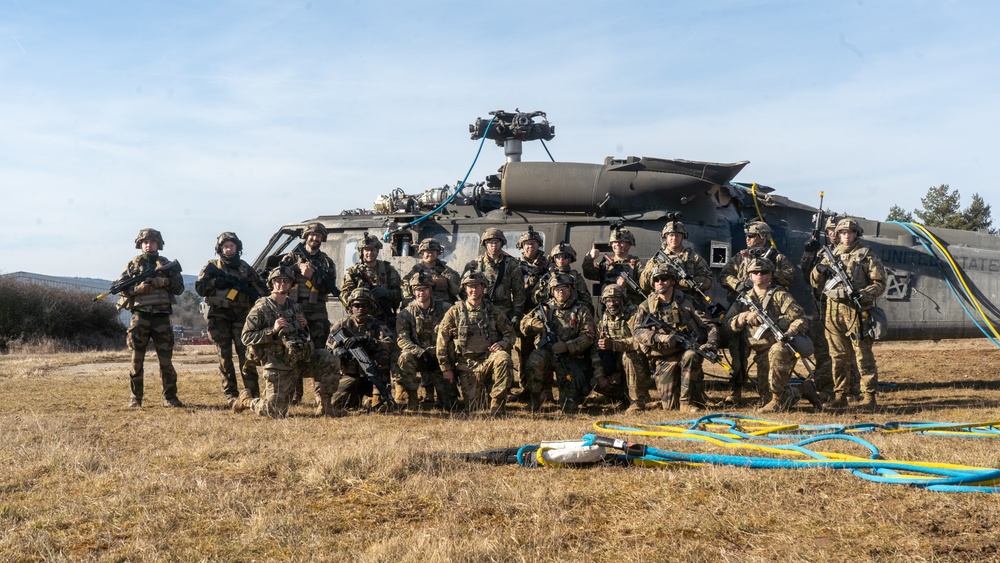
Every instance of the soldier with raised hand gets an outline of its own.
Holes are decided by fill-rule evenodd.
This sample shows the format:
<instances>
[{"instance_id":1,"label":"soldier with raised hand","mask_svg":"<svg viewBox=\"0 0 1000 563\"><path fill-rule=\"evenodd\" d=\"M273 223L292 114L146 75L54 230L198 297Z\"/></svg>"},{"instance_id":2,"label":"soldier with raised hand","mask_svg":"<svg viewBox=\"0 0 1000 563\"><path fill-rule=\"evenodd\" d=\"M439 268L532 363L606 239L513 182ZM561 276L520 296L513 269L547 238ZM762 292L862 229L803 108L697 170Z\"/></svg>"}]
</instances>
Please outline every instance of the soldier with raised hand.
<instances>
[{"instance_id":1,"label":"soldier with raised hand","mask_svg":"<svg viewBox=\"0 0 1000 563\"><path fill-rule=\"evenodd\" d=\"M617 389L622 388L627 397L627 412L639 412L645 410L650 400L650 392L655 386L650 374L647 362L634 341L631 320L638 308L627 300L625 293L617 283L604 286L601 297L604 311L597 325L597 339L592 351L596 375L594 388L608 396L618 395Z\"/></svg>"},{"instance_id":2,"label":"soldier with raised hand","mask_svg":"<svg viewBox=\"0 0 1000 563\"><path fill-rule=\"evenodd\" d=\"M631 254L630 250L635 244L635 238L631 231L620 226L611 231L610 242L614 255L610 257L599 253L595 244L582 264L582 272L585 278L600 282L602 290L610 284L618 285L627 296L630 302L637 305L644 300L644 296L639 292L633 289L624 278L628 277L638 285L640 273L640 262L638 257Z\"/></svg>"},{"instance_id":3,"label":"soldier with raised hand","mask_svg":"<svg viewBox=\"0 0 1000 563\"><path fill-rule=\"evenodd\" d=\"M209 337L216 346L219 354L219 367L222 377L222 390L229 406L237 400L239 390L236 374L238 368L245 389L255 398L260 396L258 373L253 362L247 362L246 349L241 337L246 318L251 308L258 298L268 293L264 282L254 268L241 259L244 244L235 233L227 231L217 236L215 249L218 258L211 260L201 271L195 285L196 292L203 297L208 308L207 323ZM236 351L237 363L233 362L233 347Z\"/></svg>"},{"instance_id":4,"label":"soldier with raised hand","mask_svg":"<svg viewBox=\"0 0 1000 563\"><path fill-rule=\"evenodd\" d=\"M852 365L857 365L860 376L860 385L865 400L857 406L861 411L874 412L877 408L877 393L878 379L877 366L873 351L873 338L865 325L877 298L885 292L886 286L885 270L880 260L861 240L863 230L858 222L852 219L843 219L837 224L836 231L837 244L832 254L849 278L854 294L842 283L826 285L833 275L832 265L826 257L814 268L810 276L812 286L825 292L827 298L825 314L826 334L833 362L833 375L836 397L828 406L833 409L846 409L851 386L850 377Z\"/></svg>"},{"instance_id":5,"label":"soldier with raised hand","mask_svg":"<svg viewBox=\"0 0 1000 563\"><path fill-rule=\"evenodd\" d=\"M344 343L334 342L331 348L339 357L341 362L341 375L338 387L333 397L333 404L338 407L361 407L365 396L371 395L371 406L378 405L382 400L378 391L369 380L361 365L349 352L349 348L356 345L361 347L375 365L377 376L391 390L390 371L389 367L392 362L390 353L394 346L391 331L382 322L380 316L373 313L378 309L372 294L367 288L354 288L345 299L350 316L334 325L331 332L343 329L347 339Z\"/></svg>"},{"instance_id":6,"label":"soldier with raised hand","mask_svg":"<svg viewBox=\"0 0 1000 563\"><path fill-rule=\"evenodd\" d=\"M407 396L406 409L417 410L419 406L417 392L422 378L424 386L428 386L437 391L440 407L450 411L455 407L458 398L456 385L446 383L442 376L436 353L437 330L450 306L447 302L435 298L433 294L434 279L425 272L418 271L409 278L407 285L415 298L398 313L396 326L397 344L401 351L397 361L400 371L399 385Z\"/></svg>"},{"instance_id":7,"label":"soldier with raised hand","mask_svg":"<svg viewBox=\"0 0 1000 563\"><path fill-rule=\"evenodd\" d=\"M581 273L573 269L571 265L577 258L577 253L570 244L564 241L554 246L550 252L550 270L542 279L538 285L534 297L535 303L546 303L552 296L550 290L552 286L551 282L554 277L561 274L572 278L572 287L576 293L575 298L593 313L594 308L587 282Z\"/></svg>"},{"instance_id":8,"label":"soldier with raised hand","mask_svg":"<svg viewBox=\"0 0 1000 563\"><path fill-rule=\"evenodd\" d=\"M688 235L685 225L680 220L672 219L667 221L661 232L662 243L661 250L665 255L682 267L689 279L679 281L676 287L689 296L702 308L701 299L696 295L695 286L706 294L711 289L712 281L711 272L706 261L691 248L683 243ZM654 256L647 261L640 276L640 285L643 291L647 293L653 291L652 273L656 265L666 263L658 256Z\"/></svg>"},{"instance_id":9,"label":"soldier with raised hand","mask_svg":"<svg viewBox=\"0 0 1000 563\"><path fill-rule=\"evenodd\" d=\"M761 221L754 221L747 225L745 231L747 247L734 255L730 259L720 272L721 283L729 291L730 295L743 293L753 286L749 273L749 268L757 258L767 258L774 266L773 281L788 290L794 279L794 267L786 256L778 252L774 246L768 246L771 240L771 229L767 224Z\"/></svg>"},{"instance_id":10,"label":"soldier with raised hand","mask_svg":"<svg viewBox=\"0 0 1000 563\"><path fill-rule=\"evenodd\" d=\"M447 311L440 325L436 347L436 353L444 381L450 384L457 384L461 388L468 413L485 407L488 398L492 416L504 414L507 397L512 384L512 361L509 353L514 341L514 330L506 314L500 309L488 303L485 298L489 280L480 271L467 271L461 280L466 296L465 300L457 303Z\"/></svg>"},{"instance_id":11,"label":"soldier with raised hand","mask_svg":"<svg viewBox=\"0 0 1000 563\"><path fill-rule=\"evenodd\" d=\"M431 290L434 299L449 304L454 304L460 297L460 275L439 258L444 249L438 241L432 238L425 238L419 242L418 253L420 259L403 278L402 292L403 296L402 303L404 307L414 299L412 288L406 281L413 279L414 274L421 273L426 274L432 283Z\"/></svg>"},{"instance_id":12,"label":"soldier with raised hand","mask_svg":"<svg viewBox=\"0 0 1000 563\"><path fill-rule=\"evenodd\" d=\"M267 284L270 294L258 300L249 312L242 335L242 341L250 350L250 354L262 367L264 383L260 397L254 398L245 387L231 407L236 414L248 409L259 415L271 418L286 417L296 382L305 377L313 378L317 383L318 402L316 416L339 416L344 414L331 406L331 396L338 383L339 359L324 348L315 348L307 324L307 319L289 295L294 271L278 266L269 273Z\"/></svg>"},{"instance_id":13,"label":"soldier with raised hand","mask_svg":"<svg viewBox=\"0 0 1000 563\"><path fill-rule=\"evenodd\" d=\"M808 321L802 308L782 286L772 282L775 265L765 258L753 258L745 267L752 281L752 286L742 293L762 310L766 316L784 331L785 340L779 340L771 330L758 330L763 323L757 311L738 300L734 302L725 319L726 326L735 334L745 333L754 356L753 360L757 367L757 384L761 399L761 411L766 412L786 411L802 397L802 393L788 384L797 359L789 344L795 336L808 334ZM808 387L808 396L814 393L813 383L808 381L802 384Z\"/></svg>"},{"instance_id":14,"label":"soldier with raised hand","mask_svg":"<svg viewBox=\"0 0 1000 563\"><path fill-rule=\"evenodd\" d=\"M378 316L380 321L388 327L395 327L396 313L402 298L402 279L393 266L386 261L377 259L383 245L379 238L365 232L358 244L359 262L346 269L341 290L341 300L350 314L348 296L357 288L364 288L370 292L377 308L373 313Z\"/></svg>"},{"instance_id":15,"label":"soldier with raised hand","mask_svg":"<svg viewBox=\"0 0 1000 563\"><path fill-rule=\"evenodd\" d=\"M508 240L499 228L487 228L481 237L481 245L485 250L477 259L468 263L463 272L477 271L483 274L487 284L484 298L510 321L516 322L522 317L525 298L523 279L518 261L502 250Z\"/></svg>"},{"instance_id":16,"label":"soldier with raised hand","mask_svg":"<svg viewBox=\"0 0 1000 563\"><path fill-rule=\"evenodd\" d=\"M321 246L328 238L328 229L321 222L309 222L301 235L303 240L292 251L281 258L280 266L294 274L293 285L288 294L288 298L295 302L306 319L311 340L316 349L324 348L330 333L330 322L327 304L331 296L335 298L341 293L336 286L336 265L328 255L321 250ZM298 381L291 399L291 404L297 404L303 398L303 383ZM318 389L314 389L314 393L318 393Z\"/></svg>"},{"instance_id":17,"label":"soldier with raised hand","mask_svg":"<svg viewBox=\"0 0 1000 563\"><path fill-rule=\"evenodd\" d=\"M548 374L555 372L561 409L566 413L576 413L580 403L590 392L589 379L586 374L591 361L589 350L595 340L595 325L592 311L577 299L574 288L575 280L565 273L553 273L548 282L551 295L547 302L538 306L522 319L520 327L525 337L535 337L535 349L527 359L527 378L531 410L538 411L542 404L543 386Z\"/></svg>"},{"instance_id":18,"label":"soldier with raised hand","mask_svg":"<svg viewBox=\"0 0 1000 563\"><path fill-rule=\"evenodd\" d=\"M131 320L127 334L127 346L132 351L130 378L131 397L128 406L134 408L142 407L144 387L144 361L148 343L152 340L158 357L163 394L163 405L167 407L184 407L177 395L177 374L172 364L174 337L170 316L175 297L183 292L184 286L179 266L174 270L166 270L122 292L117 308L132 311ZM145 228L140 230L135 240L135 248L143 251L128 263L115 285L165 265L171 261L158 254L164 245L161 233L157 229Z\"/></svg>"},{"instance_id":19,"label":"soldier with raised hand","mask_svg":"<svg viewBox=\"0 0 1000 563\"><path fill-rule=\"evenodd\" d=\"M635 341L647 357L653 370L663 410L679 409L697 413L705 408L706 397L703 387L702 357L694 350L683 347L680 335L693 338L704 351L715 351L718 347L718 329L684 292L676 290L677 274L664 264L654 264L648 273L655 291L641 304L633 319L632 329ZM669 330L649 321L649 316L654 316L665 324Z\"/></svg>"}]
</instances>

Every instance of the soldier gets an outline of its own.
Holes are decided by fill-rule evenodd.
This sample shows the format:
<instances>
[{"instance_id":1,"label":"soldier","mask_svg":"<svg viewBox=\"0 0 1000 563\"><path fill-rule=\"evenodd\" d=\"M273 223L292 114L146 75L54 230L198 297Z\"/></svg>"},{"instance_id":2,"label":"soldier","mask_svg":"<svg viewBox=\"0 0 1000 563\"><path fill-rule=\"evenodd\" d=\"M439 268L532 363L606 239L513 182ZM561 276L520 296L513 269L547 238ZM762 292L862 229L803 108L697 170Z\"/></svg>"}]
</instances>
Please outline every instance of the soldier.
<instances>
[{"instance_id":1,"label":"soldier","mask_svg":"<svg viewBox=\"0 0 1000 563\"><path fill-rule=\"evenodd\" d=\"M442 301L450 305L455 303L459 299L460 289L460 275L439 258L444 249L436 239L426 238L419 242L418 253L421 260L411 268L403 280L412 280L414 273L423 272L430 276L432 295L435 300ZM404 283L402 287L402 306L406 306L414 297L412 289L408 283Z\"/></svg>"},{"instance_id":2,"label":"soldier","mask_svg":"<svg viewBox=\"0 0 1000 563\"><path fill-rule=\"evenodd\" d=\"M433 297L434 279L429 273L417 271L408 280L407 286L412 292L414 299L398 313L396 326L397 342L401 352L397 362L400 370L399 384L407 395L407 408L415 411L418 407L418 377L422 379L424 385L437 391L440 407L449 411L454 408L458 398L457 389L454 384L445 382L442 376L436 353L437 329L449 307L448 303Z\"/></svg>"},{"instance_id":3,"label":"soldier","mask_svg":"<svg viewBox=\"0 0 1000 563\"><path fill-rule=\"evenodd\" d=\"M789 293L780 285L772 282L775 266L771 261L761 257L752 259L745 267L752 280L752 286L742 294L759 306L769 319L782 328L786 339L778 340L771 330L756 331L763 324L759 314L752 308L739 301L735 301L725 319L726 326L734 333L745 333L757 367L757 384L761 399L761 410L765 412L786 411L803 396L798 389L791 388L788 383L796 362L795 353L788 344L794 336L808 334L808 321L803 310ZM803 388L809 387L808 396L813 394L811 380L803 383Z\"/></svg>"},{"instance_id":4,"label":"soldier","mask_svg":"<svg viewBox=\"0 0 1000 563\"><path fill-rule=\"evenodd\" d=\"M489 394L491 415L504 414L507 396L512 384L512 362L509 353L514 341L514 330L507 316L497 307L489 304L485 298L488 281L485 275L478 271L466 271L461 281L466 296L465 300L457 303L447 311L440 325L436 347L436 353L444 381L460 386L468 412L482 408Z\"/></svg>"},{"instance_id":5,"label":"soldier","mask_svg":"<svg viewBox=\"0 0 1000 563\"><path fill-rule=\"evenodd\" d=\"M337 383L340 364L337 357L324 348L314 348L306 318L297 305L289 296L294 271L279 266L270 272L267 283L270 295L258 300L248 314L241 341L250 349L250 355L263 366L264 386L260 397L254 398L246 387L231 406L234 414L249 409L259 415L274 418L286 417L295 383L305 377L312 377L317 383L319 399L316 411L316 416L339 416L344 414L331 406L331 394Z\"/></svg>"},{"instance_id":6,"label":"soldier","mask_svg":"<svg viewBox=\"0 0 1000 563\"><path fill-rule=\"evenodd\" d=\"M810 320L809 327L809 336L814 345L814 356L816 364L814 370L814 378L818 392L827 399L834 396L834 389L832 371L832 361L825 333L825 323L821 320L826 307L826 295L821 291L813 287L813 295L816 306L817 317ZM804 279L809 280L812 271L820 261L821 257L819 251L823 243L816 238L810 238L805 245L803 254L800 261L800 266ZM825 224L826 244L831 250L835 247L836 233L836 224L842 218L837 216L829 216ZM860 379L855 370L851 370L851 396L860 394L859 388L855 390L854 383L860 384Z\"/></svg>"},{"instance_id":7,"label":"soldier","mask_svg":"<svg viewBox=\"0 0 1000 563\"><path fill-rule=\"evenodd\" d=\"M524 283L525 302L522 312L526 314L538 304L534 302L534 295L540 281L550 268L550 263L542 251L543 245L542 236L529 225L528 230L522 234L515 246L520 250L519 263Z\"/></svg>"},{"instance_id":8,"label":"soldier","mask_svg":"<svg viewBox=\"0 0 1000 563\"><path fill-rule=\"evenodd\" d=\"M650 360L662 406L665 410L680 409L696 412L705 409L705 395L703 387L702 357L693 349L687 349L682 346L682 335L692 338L698 347L706 351L715 351L718 347L718 329L684 292L676 290L677 273L664 264L654 264L648 272L655 291L640 306L634 317L632 329L635 341ZM650 320L651 315L662 321L666 328Z\"/></svg>"},{"instance_id":9,"label":"soldier","mask_svg":"<svg viewBox=\"0 0 1000 563\"><path fill-rule=\"evenodd\" d=\"M653 386L646 360L640 353L633 338L631 320L638 307L627 300L625 292L619 285L612 283L604 287L601 298L604 308L604 312L597 326L597 340L592 353L595 362L595 373L599 373L595 386L596 390L607 389L614 395L619 387L626 396L627 412L638 412L646 409Z\"/></svg>"},{"instance_id":10,"label":"soldier","mask_svg":"<svg viewBox=\"0 0 1000 563\"><path fill-rule=\"evenodd\" d=\"M576 413L581 400L590 393L589 379L586 374L586 367L591 361L589 350L595 340L595 329L593 312L577 299L572 276L559 272L553 272L548 283L552 297L545 303L538 306L521 321L520 329L526 337L535 336L535 349L527 359L527 378L531 410L538 411L542 404L543 385L548 374L555 372L559 390L559 403L564 413Z\"/></svg>"},{"instance_id":11,"label":"soldier","mask_svg":"<svg viewBox=\"0 0 1000 563\"><path fill-rule=\"evenodd\" d=\"M386 327L395 327L396 313L402 298L402 278L391 264L377 258L383 243L376 237L365 232L358 244L359 262L347 268L341 289L341 298L346 310L350 313L348 297L355 288L363 288L370 291L377 308L374 312Z\"/></svg>"},{"instance_id":12,"label":"soldier","mask_svg":"<svg viewBox=\"0 0 1000 563\"><path fill-rule=\"evenodd\" d=\"M217 237L215 248L218 258L210 261L203 267L195 284L196 293L204 298L208 307L207 324L209 337L217 347L219 356L219 367L222 377L222 390L230 407L240 394L235 371L239 369L244 388L255 398L260 396L257 367L246 359L246 348L241 337L247 315L257 299L268 292L258 273L251 266L241 259L243 244L235 233L226 231ZM234 346L239 364L234 366L233 353Z\"/></svg>"},{"instance_id":13,"label":"soldier","mask_svg":"<svg viewBox=\"0 0 1000 563\"><path fill-rule=\"evenodd\" d=\"M374 408L382 400L378 391L369 380L361 365L350 353L348 349L355 345L360 346L374 363L377 375L387 387L390 383L389 368L391 361L390 352L393 346L391 332L374 313L377 307L371 292L365 288L355 288L348 295L345 301L350 313L349 317L335 324L332 329L333 334L342 328L348 339L346 343L335 342L332 347L334 353L339 355L341 363L341 375L338 387L333 397L333 404L339 407L361 407L365 396L371 395L370 403Z\"/></svg>"},{"instance_id":14,"label":"soldier","mask_svg":"<svg viewBox=\"0 0 1000 563\"><path fill-rule=\"evenodd\" d=\"M639 277L639 258L629 253L635 242L634 235L627 229L619 227L611 232L610 243L615 256L599 255L596 245L592 247L587 259L583 260L582 271L585 278L600 282L602 289L611 284L617 284L627 296L630 302L637 305L644 300L643 294L633 288L624 278L629 277L638 287Z\"/></svg>"},{"instance_id":15,"label":"soldier","mask_svg":"<svg viewBox=\"0 0 1000 563\"><path fill-rule=\"evenodd\" d=\"M787 290L794 279L794 268L785 255L777 253L775 248L766 246L771 239L771 228L764 222L756 221L749 224L745 229L747 248L733 255L720 272L721 283L727 290L729 303L733 303L738 295L744 293L753 286L748 268L755 263L757 258L762 257L768 258L776 267L772 279ZM729 353L732 360L732 393L723 400L724 405L738 406L742 399L742 390L748 379L748 366L746 361L751 352L745 334L730 333L728 340Z\"/></svg>"},{"instance_id":16,"label":"soldier","mask_svg":"<svg viewBox=\"0 0 1000 563\"><path fill-rule=\"evenodd\" d=\"M677 220L668 220L662 230L661 235L663 242L661 248L662 253L675 263L682 267L688 279L680 280L676 287L688 295L702 308L701 299L695 292L696 287L706 294L711 288L712 282L711 273L706 261L689 247L683 244L688 235L683 223ZM661 256L654 256L647 261L640 276L640 285L643 291L647 293L653 291L652 272L656 263L666 263Z\"/></svg>"},{"instance_id":17,"label":"soldier","mask_svg":"<svg viewBox=\"0 0 1000 563\"><path fill-rule=\"evenodd\" d=\"M525 300L524 285L520 268L517 260L504 252L503 248L507 243L507 239L499 228L488 228L481 237L481 245L486 250L477 259L468 263L463 272L476 271L483 273L487 282L485 298L509 320L516 322L521 318Z\"/></svg>"},{"instance_id":18,"label":"soldier","mask_svg":"<svg viewBox=\"0 0 1000 563\"><path fill-rule=\"evenodd\" d=\"M556 275L561 274L570 276L573 282L572 287L576 291L575 299L590 310L593 315L594 309L588 285L583 276L570 266L577 258L576 252L571 245L565 242L561 242L550 250L550 270L542 279L538 285L534 297L535 303L545 303L552 297L550 290L552 286L551 281Z\"/></svg>"},{"instance_id":19,"label":"soldier","mask_svg":"<svg viewBox=\"0 0 1000 563\"><path fill-rule=\"evenodd\" d=\"M132 312L126 343L132 352L130 379L131 396L128 407L141 408L143 398L144 360L149 340L153 341L159 363L163 395L163 405L167 407L184 407L177 395L177 374L172 364L174 337L170 316L175 297L183 292L184 286L179 267L174 270L166 270L122 292L118 307ZM161 233L153 228L141 229L135 240L135 247L143 252L129 262L116 284L123 282L167 264L170 260L158 254L164 245Z\"/></svg>"},{"instance_id":20,"label":"soldier","mask_svg":"<svg viewBox=\"0 0 1000 563\"><path fill-rule=\"evenodd\" d=\"M288 298L295 302L307 321L311 340L316 350L324 348L330 333L330 324L327 304L330 298L340 296L340 291L336 286L336 266L332 259L321 249L321 244L327 241L328 233L327 228L321 222L310 222L300 236L304 239L292 251L281 258L280 266L294 274L293 286L288 293ZM303 382L298 380L290 400L292 405L297 404L303 397ZM318 397L318 382L314 382L314 393Z\"/></svg>"},{"instance_id":21,"label":"soldier","mask_svg":"<svg viewBox=\"0 0 1000 563\"><path fill-rule=\"evenodd\" d=\"M860 376L860 384L865 400L857 406L861 411L874 412L877 408L876 396L878 381L877 366L872 349L873 339L865 325L876 300L886 290L886 277L884 267L879 259L860 239L864 231L854 219L843 219L837 224L836 232L837 245L832 254L850 280L854 293L842 283L828 284L833 274L832 264L825 258L814 268L810 276L810 282L814 288L822 288L827 298L825 314L826 334L833 363L833 378L837 397L829 406L834 409L846 408L850 385L851 365L857 365Z\"/></svg>"}]
</instances>

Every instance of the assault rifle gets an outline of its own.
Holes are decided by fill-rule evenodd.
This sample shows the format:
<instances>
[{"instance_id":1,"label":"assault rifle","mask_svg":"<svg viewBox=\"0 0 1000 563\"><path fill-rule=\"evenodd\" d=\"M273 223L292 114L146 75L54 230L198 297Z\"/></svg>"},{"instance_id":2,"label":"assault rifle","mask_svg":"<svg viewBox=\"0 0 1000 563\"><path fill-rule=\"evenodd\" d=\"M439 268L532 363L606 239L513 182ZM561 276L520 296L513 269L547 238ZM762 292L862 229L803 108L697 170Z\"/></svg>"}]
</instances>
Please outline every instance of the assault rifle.
<instances>
[{"instance_id":1,"label":"assault rifle","mask_svg":"<svg viewBox=\"0 0 1000 563\"><path fill-rule=\"evenodd\" d=\"M375 363L358 342L353 340L345 334L342 326L331 334L331 338L338 343L356 360L369 381L380 395L381 399L379 403L371 407L375 410L385 403L392 411L399 411L400 407L393 397L388 387L378 375Z\"/></svg>"},{"instance_id":2,"label":"assault rifle","mask_svg":"<svg viewBox=\"0 0 1000 563\"><path fill-rule=\"evenodd\" d=\"M678 282L686 280L691 289L705 301L709 315L720 319L724 317L726 311L724 307L717 303L713 303L710 297L702 291L697 282L687 274L682 265L661 250L659 249L653 259L664 262L670 269L674 271L678 279Z\"/></svg>"},{"instance_id":3,"label":"assault rifle","mask_svg":"<svg viewBox=\"0 0 1000 563\"><path fill-rule=\"evenodd\" d=\"M801 360L811 378L813 374L813 367L810 361L798 351L792 343L792 338L786 335L780 328L767 314L760 305L759 305L745 293L738 296L737 302L741 303L757 314L762 323L756 330L752 336L756 339L761 339L765 332L769 331L773 334L777 341L781 342L792 351L797 360Z\"/></svg>"},{"instance_id":4,"label":"assault rifle","mask_svg":"<svg viewBox=\"0 0 1000 563\"><path fill-rule=\"evenodd\" d=\"M721 355L717 351L702 350L697 340L693 335L687 334L675 328L666 322L652 314L647 312L643 321L639 326L646 328L655 328L660 329L677 338L682 348L693 351L710 361L719 365L731 374L732 370L731 366L726 363Z\"/></svg>"},{"instance_id":5,"label":"assault rifle","mask_svg":"<svg viewBox=\"0 0 1000 563\"><path fill-rule=\"evenodd\" d=\"M96 296L92 301L98 301L112 294L118 294L160 274L174 272L179 274L181 271L181 266L177 260L172 260L156 268L136 275L111 286L108 292Z\"/></svg>"},{"instance_id":6,"label":"assault rifle","mask_svg":"<svg viewBox=\"0 0 1000 563\"><path fill-rule=\"evenodd\" d=\"M545 333L536 344L536 349L541 349L546 346L560 342L555 328L545 309L544 304L539 304L536 309L545 329ZM579 390L585 390L586 386L586 378L582 370L570 368L566 361L566 354L557 354L553 351L554 356L566 374L567 379Z\"/></svg>"},{"instance_id":7,"label":"assault rifle","mask_svg":"<svg viewBox=\"0 0 1000 563\"><path fill-rule=\"evenodd\" d=\"M824 286L824 292L829 292L841 284L850 299L858 315L857 327L852 337L859 340L863 337L869 317L869 313L862 305L860 301L860 292L855 288L846 272L846 268L839 258L832 252L828 246L824 245L820 250L821 255L826 261L829 267L830 277Z\"/></svg>"},{"instance_id":8,"label":"assault rifle","mask_svg":"<svg viewBox=\"0 0 1000 563\"><path fill-rule=\"evenodd\" d=\"M529 279L533 277L541 277L547 270L543 267L527 263L523 261L519 261L519 265L521 270L523 281L526 285Z\"/></svg>"},{"instance_id":9,"label":"assault rifle","mask_svg":"<svg viewBox=\"0 0 1000 563\"><path fill-rule=\"evenodd\" d=\"M375 298L376 303L382 313L387 325L394 325L395 315L397 311L390 298L385 297ZM382 287L376 285L372 279L363 268L363 264L362 267L354 270L353 271L360 276L362 283L371 291L376 287Z\"/></svg>"},{"instance_id":10,"label":"assault rifle","mask_svg":"<svg viewBox=\"0 0 1000 563\"><path fill-rule=\"evenodd\" d=\"M229 287L234 289L226 296L230 299L235 299L236 295L233 291L242 291L249 295L252 301L256 301L262 296L258 290L245 278L227 273L216 265L214 261L209 261L205 268L205 272L218 279L222 279L227 283Z\"/></svg>"},{"instance_id":11,"label":"assault rifle","mask_svg":"<svg viewBox=\"0 0 1000 563\"><path fill-rule=\"evenodd\" d=\"M301 242L292 250L292 254L297 257L302 261L309 263L316 275L318 275L322 288L333 297L339 297L341 293L334 278L330 274L327 268L321 262L316 255L312 257ZM306 280L306 284L311 290L320 291L310 280Z\"/></svg>"}]
</instances>

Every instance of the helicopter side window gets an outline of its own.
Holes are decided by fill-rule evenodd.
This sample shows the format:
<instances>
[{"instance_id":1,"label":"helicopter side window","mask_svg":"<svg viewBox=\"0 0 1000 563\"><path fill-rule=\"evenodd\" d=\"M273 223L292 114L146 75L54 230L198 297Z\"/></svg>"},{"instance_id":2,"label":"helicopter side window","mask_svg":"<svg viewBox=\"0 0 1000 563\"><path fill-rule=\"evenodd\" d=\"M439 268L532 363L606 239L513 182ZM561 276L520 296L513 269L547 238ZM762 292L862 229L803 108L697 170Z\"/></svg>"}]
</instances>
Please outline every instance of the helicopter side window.
<instances>
[{"instance_id":1,"label":"helicopter side window","mask_svg":"<svg viewBox=\"0 0 1000 563\"><path fill-rule=\"evenodd\" d=\"M709 264L711 268L720 269L724 267L729 261L731 254L731 243L727 242L711 240L710 255L710 262Z\"/></svg>"}]
</instances>

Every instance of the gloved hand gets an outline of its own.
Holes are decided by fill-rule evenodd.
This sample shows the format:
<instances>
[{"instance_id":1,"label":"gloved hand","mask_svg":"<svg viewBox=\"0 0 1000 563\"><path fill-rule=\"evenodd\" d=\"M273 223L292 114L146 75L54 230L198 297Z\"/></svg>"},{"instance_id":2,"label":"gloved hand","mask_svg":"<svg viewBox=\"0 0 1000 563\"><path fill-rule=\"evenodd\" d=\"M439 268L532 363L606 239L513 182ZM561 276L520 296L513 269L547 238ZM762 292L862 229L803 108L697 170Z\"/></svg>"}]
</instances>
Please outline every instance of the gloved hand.
<instances>
[{"instance_id":1,"label":"gloved hand","mask_svg":"<svg viewBox=\"0 0 1000 563\"><path fill-rule=\"evenodd\" d=\"M699 346L700 350L707 353L713 353L717 351L717 346L713 343L707 342Z\"/></svg>"},{"instance_id":2,"label":"gloved hand","mask_svg":"<svg viewBox=\"0 0 1000 563\"><path fill-rule=\"evenodd\" d=\"M342 347L346 349L354 347L359 345L359 337L347 337L342 344Z\"/></svg>"},{"instance_id":3,"label":"gloved hand","mask_svg":"<svg viewBox=\"0 0 1000 563\"><path fill-rule=\"evenodd\" d=\"M804 250L808 252L816 252L821 247L819 240L815 238L809 238L805 244Z\"/></svg>"},{"instance_id":4,"label":"gloved hand","mask_svg":"<svg viewBox=\"0 0 1000 563\"><path fill-rule=\"evenodd\" d=\"M141 295L146 294L152 291L154 287L149 280L144 281L133 287L132 292L133 295Z\"/></svg>"},{"instance_id":5,"label":"gloved hand","mask_svg":"<svg viewBox=\"0 0 1000 563\"><path fill-rule=\"evenodd\" d=\"M373 286L370 291L375 299L385 299L389 298L389 291L387 288L380 286Z\"/></svg>"},{"instance_id":6,"label":"gloved hand","mask_svg":"<svg viewBox=\"0 0 1000 563\"><path fill-rule=\"evenodd\" d=\"M815 268L817 272L821 275L828 278L832 270L829 265L825 264L818 264Z\"/></svg>"},{"instance_id":7,"label":"gloved hand","mask_svg":"<svg viewBox=\"0 0 1000 563\"><path fill-rule=\"evenodd\" d=\"M217 277L214 281L215 288L220 289L228 289L233 287L232 283L229 279L221 277Z\"/></svg>"},{"instance_id":8,"label":"gloved hand","mask_svg":"<svg viewBox=\"0 0 1000 563\"><path fill-rule=\"evenodd\" d=\"M554 354L559 355L568 353L568 347L566 343L560 341L552 343L552 350Z\"/></svg>"},{"instance_id":9,"label":"gloved hand","mask_svg":"<svg viewBox=\"0 0 1000 563\"><path fill-rule=\"evenodd\" d=\"M655 342L665 348L671 347L675 345L678 341L677 337L672 334L659 334L655 336Z\"/></svg>"},{"instance_id":10,"label":"gloved hand","mask_svg":"<svg viewBox=\"0 0 1000 563\"><path fill-rule=\"evenodd\" d=\"M756 326L760 324L760 318L758 314L754 311L745 311L739 315L740 322L745 325Z\"/></svg>"},{"instance_id":11,"label":"gloved hand","mask_svg":"<svg viewBox=\"0 0 1000 563\"><path fill-rule=\"evenodd\" d=\"M736 293L743 293L747 291L753 287L753 283L749 278L739 282L736 287Z\"/></svg>"},{"instance_id":12,"label":"gloved hand","mask_svg":"<svg viewBox=\"0 0 1000 563\"><path fill-rule=\"evenodd\" d=\"M335 352L339 357L341 362L346 362L353 358L353 357L348 349L344 347L336 348Z\"/></svg>"},{"instance_id":13,"label":"gloved hand","mask_svg":"<svg viewBox=\"0 0 1000 563\"><path fill-rule=\"evenodd\" d=\"M690 281L686 279L682 279L678 281L677 285L682 288L687 289L693 288L692 287L692 285Z\"/></svg>"}]
</instances>

